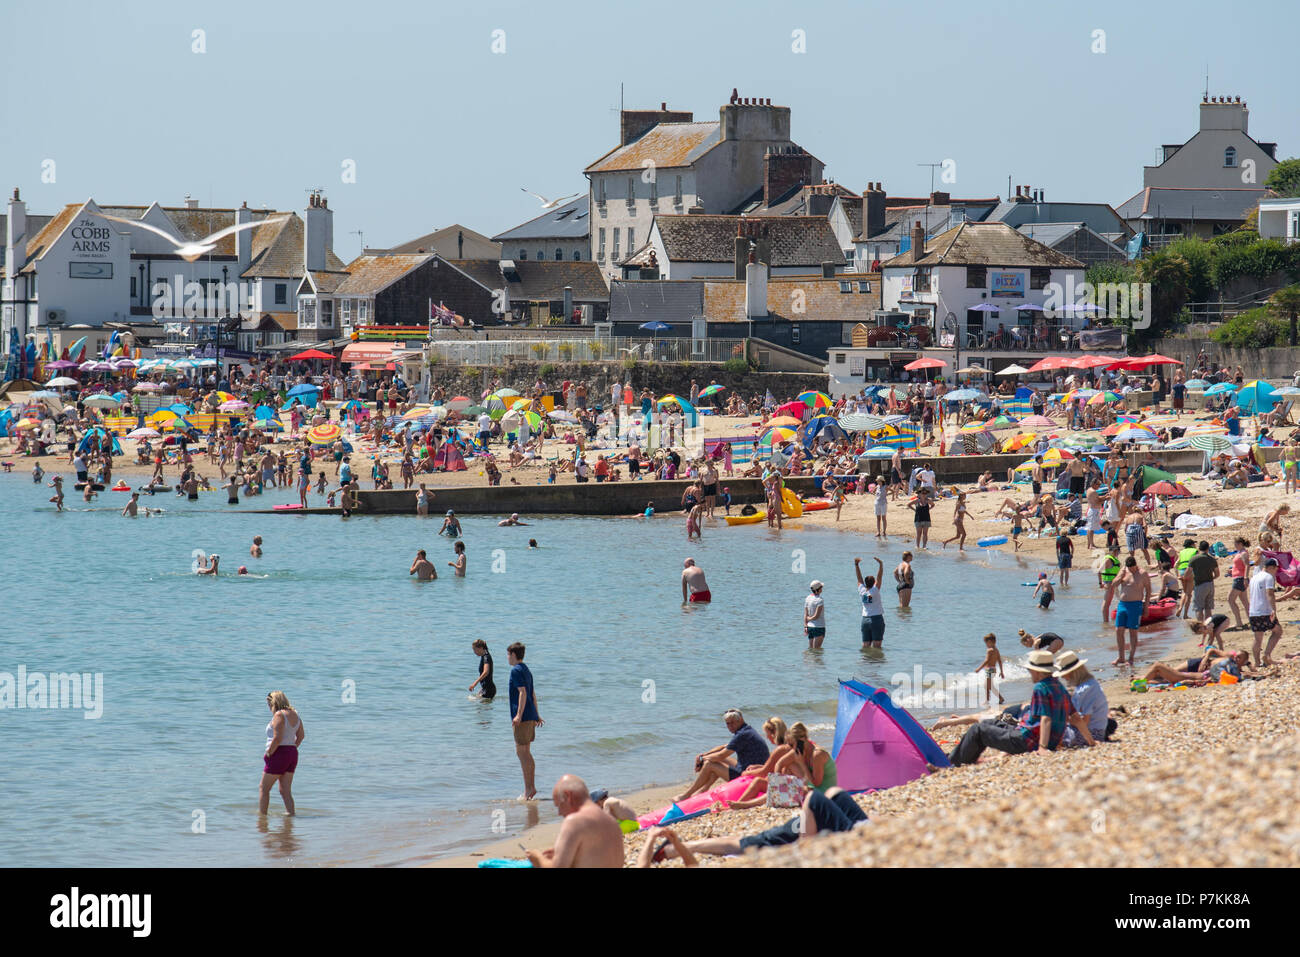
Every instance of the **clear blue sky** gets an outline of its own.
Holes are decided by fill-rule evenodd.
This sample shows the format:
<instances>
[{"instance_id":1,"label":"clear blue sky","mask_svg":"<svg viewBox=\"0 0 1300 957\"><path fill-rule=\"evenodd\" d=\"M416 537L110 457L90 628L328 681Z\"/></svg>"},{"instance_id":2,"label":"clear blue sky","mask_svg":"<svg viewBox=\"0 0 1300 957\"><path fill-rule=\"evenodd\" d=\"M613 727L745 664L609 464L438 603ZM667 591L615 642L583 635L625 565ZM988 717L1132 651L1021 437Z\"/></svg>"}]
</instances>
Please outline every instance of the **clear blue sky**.
<instances>
[{"instance_id":1,"label":"clear blue sky","mask_svg":"<svg viewBox=\"0 0 1300 957\"><path fill-rule=\"evenodd\" d=\"M930 170L916 164L956 160L955 196L1004 195L1008 180L1044 188L1049 199L1119 203L1136 192L1159 143L1182 142L1194 133L1208 63L1211 95L1240 95L1250 103L1252 136L1279 144L1279 158L1300 154L1300 98L1295 51L1300 5L1288 0L1232 5L1207 2L997 2L935 0L922 7L895 2L497 2L251 2L42 2L0 7L4 78L0 188L20 187L31 212L46 213L92 196L99 202L180 204L186 192L210 204L302 209L308 187L323 187L335 212L335 249L346 262L359 251L358 228L369 246L389 246L457 221L490 235L539 212L521 186L552 197L586 189L582 168L616 144L620 81L630 109L668 104L712 121L732 90L792 107L793 139L825 161L828 176L857 190L878 179L890 194L920 195L930 186ZM356 162L356 183L341 183L341 163ZM1092 53L1093 30L1105 30L1106 53ZM54 159L56 182L42 183L41 163ZM206 53L191 52L195 29L205 30ZM806 54L791 52L795 29L806 35ZM505 30L505 54L491 52L496 29Z\"/></svg>"}]
</instances>

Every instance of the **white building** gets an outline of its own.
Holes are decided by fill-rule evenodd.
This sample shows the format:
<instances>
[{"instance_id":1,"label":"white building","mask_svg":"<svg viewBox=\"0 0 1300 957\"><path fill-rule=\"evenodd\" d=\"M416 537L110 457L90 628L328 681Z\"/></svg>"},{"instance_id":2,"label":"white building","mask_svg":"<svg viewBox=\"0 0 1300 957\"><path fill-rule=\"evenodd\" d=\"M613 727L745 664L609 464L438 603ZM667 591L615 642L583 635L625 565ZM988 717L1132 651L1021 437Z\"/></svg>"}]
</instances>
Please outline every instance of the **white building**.
<instances>
[{"instance_id":1,"label":"white building","mask_svg":"<svg viewBox=\"0 0 1300 957\"><path fill-rule=\"evenodd\" d=\"M583 170L589 181L591 259L598 263L607 279L617 277L619 264L639 250L647 239L654 216L694 212L723 214L737 212L760 196L769 203L766 171L777 170L777 188L821 182L823 163L797 147L790 139L790 108L771 105L771 101L740 97L733 91L731 101L720 108L717 122L695 122L691 112L669 111L664 103L658 111L621 111L620 144ZM769 152L780 159L764 163Z\"/></svg>"},{"instance_id":2,"label":"white building","mask_svg":"<svg viewBox=\"0 0 1300 957\"><path fill-rule=\"evenodd\" d=\"M1278 198L1261 200L1259 205L1258 230L1260 237L1266 239L1275 239L1290 243L1300 242L1300 197Z\"/></svg>"},{"instance_id":3,"label":"white building","mask_svg":"<svg viewBox=\"0 0 1300 957\"><path fill-rule=\"evenodd\" d=\"M530 261L582 261L590 259L591 240L590 235L589 196L584 194L528 221L492 237L494 243L499 243L503 258L517 262Z\"/></svg>"},{"instance_id":4,"label":"white building","mask_svg":"<svg viewBox=\"0 0 1300 957\"><path fill-rule=\"evenodd\" d=\"M939 346L981 348L1001 327L1017 330L1026 347L1058 347L1060 327L1077 328L1085 322L1082 314L1045 319L1043 311L1018 310L1014 307L1026 304L1045 310L1055 307L1048 297L1079 288L1084 279L1084 263L1056 251L1003 223L964 223L926 241L922 224L914 223L910 249L882 264L882 310L910 314L913 325L929 325Z\"/></svg>"},{"instance_id":5,"label":"white building","mask_svg":"<svg viewBox=\"0 0 1300 957\"><path fill-rule=\"evenodd\" d=\"M13 329L21 338L52 327L83 325L98 329L108 322L159 321L174 327L171 331L199 340L208 336L217 319L237 319L257 325L269 316L287 332L297 336L297 290L308 273L341 272L344 264L333 254L332 213L323 197L313 193L303 217L266 209L204 208L188 198L184 207L98 205L94 199L67 205L38 231L28 230L26 208L16 191L7 209L5 269L0 287L0 329L7 347ZM182 259L167 238L118 220L145 222L185 241L195 242L238 223L261 224L219 239L212 250L191 263ZM327 338L337 333L326 327L318 337L314 328L306 338Z\"/></svg>"}]
</instances>

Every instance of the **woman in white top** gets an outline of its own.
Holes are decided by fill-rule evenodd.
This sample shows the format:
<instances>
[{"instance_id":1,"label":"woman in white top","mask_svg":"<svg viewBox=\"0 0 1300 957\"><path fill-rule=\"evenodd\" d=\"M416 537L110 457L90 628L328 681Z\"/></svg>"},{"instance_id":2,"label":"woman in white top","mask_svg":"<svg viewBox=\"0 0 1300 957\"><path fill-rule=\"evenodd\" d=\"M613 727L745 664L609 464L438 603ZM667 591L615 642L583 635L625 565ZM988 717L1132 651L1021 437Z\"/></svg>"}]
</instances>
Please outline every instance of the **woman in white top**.
<instances>
[{"instance_id":1,"label":"woman in white top","mask_svg":"<svg viewBox=\"0 0 1300 957\"><path fill-rule=\"evenodd\" d=\"M875 495L876 537L887 537L888 486L882 474L876 484Z\"/></svg>"},{"instance_id":2,"label":"woman in white top","mask_svg":"<svg viewBox=\"0 0 1300 957\"><path fill-rule=\"evenodd\" d=\"M286 695L281 691L273 691L267 695L267 702L273 716L266 729L267 745L264 755L264 771L260 782L259 814L264 815L268 812L271 787L278 780L287 815L295 815L295 807L291 792L291 784L298 760L298 748L306 735L299 714L292 708Z\"/></svg>"}]
</instances>

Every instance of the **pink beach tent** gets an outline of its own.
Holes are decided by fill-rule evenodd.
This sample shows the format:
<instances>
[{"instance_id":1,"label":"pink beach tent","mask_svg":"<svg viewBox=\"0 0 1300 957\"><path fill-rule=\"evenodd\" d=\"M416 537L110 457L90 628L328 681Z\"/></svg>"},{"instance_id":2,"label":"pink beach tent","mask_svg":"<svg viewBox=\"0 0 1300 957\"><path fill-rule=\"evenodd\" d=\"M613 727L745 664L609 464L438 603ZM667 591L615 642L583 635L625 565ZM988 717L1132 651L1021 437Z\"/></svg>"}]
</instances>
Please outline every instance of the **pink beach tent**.
<instances>
[{"instance_id":1,"label":"pink beach tent","mask_svg":"<svg viewBox=\"0 0 1300 957\"><path fill-rule=\"evenodd\" d=\"M893 703L888 692L855 680L841 681L834 742L831 753L836 765L838 785L849 791L880 790L906 783L927 774L927 763L942 768L950 767L949 759L939 746L906 710Z\"/></svg>"}]
</instances>

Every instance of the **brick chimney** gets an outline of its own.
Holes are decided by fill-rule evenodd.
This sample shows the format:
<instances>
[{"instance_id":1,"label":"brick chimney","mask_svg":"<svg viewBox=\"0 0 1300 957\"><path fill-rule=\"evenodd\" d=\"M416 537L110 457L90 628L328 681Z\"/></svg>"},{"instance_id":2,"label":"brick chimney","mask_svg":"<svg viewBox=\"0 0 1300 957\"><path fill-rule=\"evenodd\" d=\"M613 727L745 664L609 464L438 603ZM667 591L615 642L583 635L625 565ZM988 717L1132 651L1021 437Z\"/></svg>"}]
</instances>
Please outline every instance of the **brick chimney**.
<instances>
[{"instance_id":1,"label":"brick chimney","mask_svg":"<svg viewBox=\"0 0 1300 957\"><path fill-rule=\"evenodd\" d=\"M945 206L950 205L950 194L946 192L935 191L930 194L930 205L935 206Z\"/></svg>"},{"instance_id":2,"label":"brick chimney","mask_svg":"<svg viewBox=\"0 0 1300 957\"><path fill-rule=\"evenodd\" d=\"M886 195L880 182L869 183L867 189L863 194L863 206L862 211L863 233L865 239L882 232L885 228Z\"/></svg>"},{"instance_id":3,"label":"brick chimney","mask_svg":"<svg viewBox=\"0 0 1300 957\"><path fill-rule=\"evenodd\" d=\"M764 157L763 188L763 201L765 206L782 198L796 187L813 184L814 179L813 156L795 145L785 147L768 147Z\"/></svg>"},{"instance_id":4,"label":"brick chimney","mask_svg":"<svg viewBox=\"0 0 1300 957\"><path fill-rule=\"evenodd\" d=\"M925 230L920 220L917 220L912 228L911 237L911 243L912 261L917 262L925 256Z\"/></svg>"},{"instance_id":5,"label":"brick chimney","mask_svg":"<svg viewBox=\"0 0 1300 957\"><path fill-rule=\"evenodd\" d=\"M667 108L666 103L661 103L660 110L623 110L620 114L620 147L638 139L659 123L678 122L693 122L693 113L686 111L674 111Z\"/></svg>"}]
</instances>

